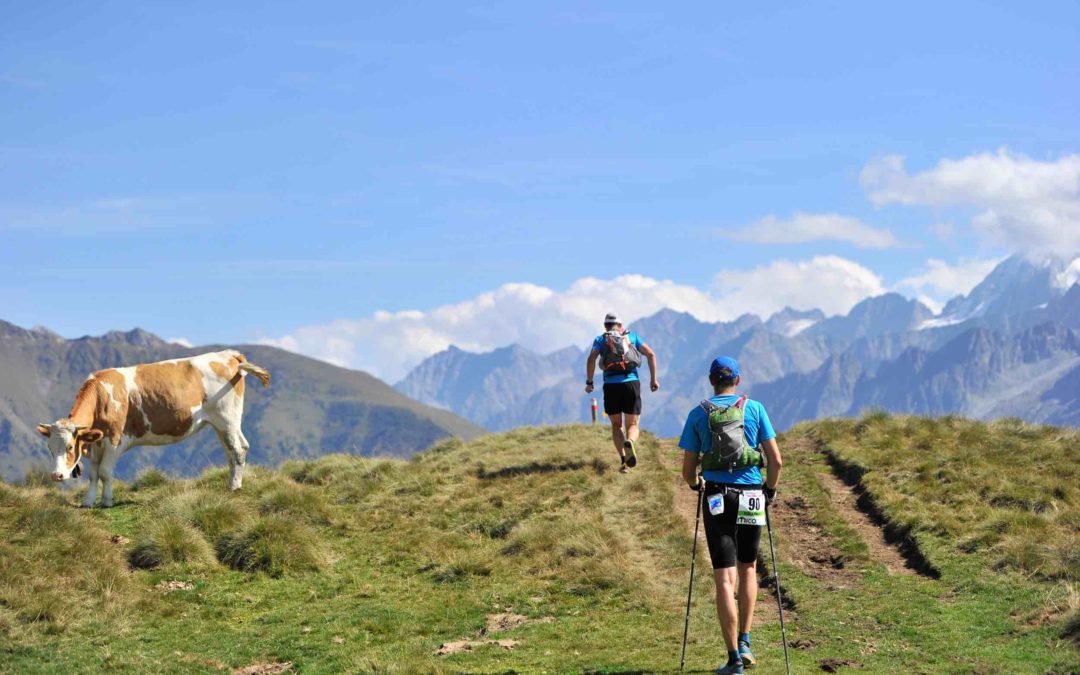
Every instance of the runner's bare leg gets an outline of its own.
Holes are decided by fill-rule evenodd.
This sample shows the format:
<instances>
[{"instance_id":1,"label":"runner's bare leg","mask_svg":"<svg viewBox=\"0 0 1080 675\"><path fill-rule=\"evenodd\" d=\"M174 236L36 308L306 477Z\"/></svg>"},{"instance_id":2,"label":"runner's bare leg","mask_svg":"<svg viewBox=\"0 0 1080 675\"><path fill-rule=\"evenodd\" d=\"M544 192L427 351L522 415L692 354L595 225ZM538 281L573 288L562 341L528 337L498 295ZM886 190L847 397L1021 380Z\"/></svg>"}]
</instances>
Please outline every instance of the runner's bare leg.
<instances>
[{"instance_id":1,"label":"runner's bare leg","mask_svg":"<svg viewBox=\"0 0 1080 675\"><path fill-rule=\"evenodd\" d=\"M739 622L739 633L747 633L751 631L758 589L758 582L756 570L756 561L749 563L737 562L738 590L737 594Z\"/></svg>"},{"instance_id":2,"label":"runner's bare leg","mask_svg":"<svg viewBox=\"0 0 1080 675\"><path fill-rule=\"evenodd\" d=\"M737 604L735 599L736 575L736 567L713 569L716 593L716 605L717 613L721 626L722 635L728 652L737 650L736 641Z\"/></svg>"},{"instance_id":3,"label":"runner's bare leg","mask_svg":"<svg viewBox=\"0 0 1080 675\"><path fill-rule=\"evenodd\" d=\"M624 415L626 426L626 439L637 442L639 434L639 423L640 415L628 414Z\"/></svg>"},{"instance_id":4,"label":"runner's bare leg","mask_svg":"<svg viewBox=\"0 0 1080 675\"><path fill-rule=\"evenodd\" d=\"M613 443L621 459L625 457L623 445L625 441L625 436L623 430L623 414L616 413L609 416L611 424Z\"/></svg>"}]
</instances>

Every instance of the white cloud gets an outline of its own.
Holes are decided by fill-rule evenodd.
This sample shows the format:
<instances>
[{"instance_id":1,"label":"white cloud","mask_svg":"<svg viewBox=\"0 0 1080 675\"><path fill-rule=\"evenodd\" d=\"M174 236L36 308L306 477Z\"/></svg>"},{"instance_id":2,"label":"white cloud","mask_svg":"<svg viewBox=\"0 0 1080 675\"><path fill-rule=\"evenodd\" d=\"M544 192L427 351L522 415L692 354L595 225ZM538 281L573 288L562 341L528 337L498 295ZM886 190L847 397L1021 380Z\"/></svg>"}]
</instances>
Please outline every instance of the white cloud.
<instances>
[{"instance_id":1,"label":"white cloud","mask_svg":"<svg viewBox=\"0 0 1080 675\"><path fill-rule=\"evenodd\" d=\"M861 183L875 205L891 204L975 207L979 212L970 220L974 230L988 241L1019 252L1066 255L1080 251L1080 154L1067 155L1055 161L1040 161L1013 154L1003 149L995 153L984 153L957 159L941 159L934 168L911 175L906 169L903 156L888 156L869 163L861 171Z\"/></svg>"},{"instance_id":2,"label":"white cloud","mask_svg":"<svg viewBox=\"0 0 1080 675\"><path fill-rule=\"evenodd\" d=\"M887 248L899 246L901 244L889 230L876 229L854 218L832 213L816 214L797 212L789 219L780 219L771 215L767 216L751 226L728 232L720 232L721 236L739 241L767 244L791 244L822 240L833 240L849 242L860 248Z\"/></svg>"},{"instance_id":3,"label":"white cloud","mask_svg":"<svg viewBox=\"0 0 1080 675\"><path fill-rule=\"evenodd\" d=\"M779 260L753 270L718 274L715 280L718 294L727 299L726 308L737 308L736 314L747 312L766 317L786 306L802 310L818 308L828 315L845 313L861 300L887 292L879 276L865 267L847 259L835 256L818 256L806 261Z\"/></svg>"},{"instance_id":4,"label":"white cloud","mask_svg":"<svg viewBox=\"0 0 1080 675\"><path fill-rule=\"evenodd\" d=\"M905 289L915 292L919 299L936 311L948 300L958 295L966 295L1000 263L1001 259L977 260L962 260L953 266L939 259L928 259L926 268L920 273L902 279L896 284L896 288L901 290Z\"/></svg>"},{"instance_id":5,"label":"white cloud","mask_svg":"<svg viewBox=\"0 0 1080 675\"><path fill-rule=\"evenodd\" d=\"M688 312L705 321L728 320L748 311L765 317L787 305L802 309L820 307L828 313L845 312L860 299L885 292L879 277L866 268L843 258L825 256L802 262L779 261L757 269L717 275L710 290L637 275L624 275L613 279L581 278L563 292L527 283L511 283L457 304L444 305L427 311L377 312L366 318L334 320L330 323L301 327L284 336L262 342L341 365L366 370L394 382L423 359L452 345L471 351L483 351L514 343L545 353L569 345L585 346L599 330L604 313L614 310L623 315L627 324L665 308Z\"/></svg>"},{"instance_id":6,"label":"white cloud","mask_svg":"<svg viewBox=\"0 0 1080 675\"><path fill-rule=\"evenodd\" d=\"M166 343L167 342L180 345L184 347L191 348L194 346L191 341L183 337L174 337L166 339Z\"/></svg>"}]
</instances>

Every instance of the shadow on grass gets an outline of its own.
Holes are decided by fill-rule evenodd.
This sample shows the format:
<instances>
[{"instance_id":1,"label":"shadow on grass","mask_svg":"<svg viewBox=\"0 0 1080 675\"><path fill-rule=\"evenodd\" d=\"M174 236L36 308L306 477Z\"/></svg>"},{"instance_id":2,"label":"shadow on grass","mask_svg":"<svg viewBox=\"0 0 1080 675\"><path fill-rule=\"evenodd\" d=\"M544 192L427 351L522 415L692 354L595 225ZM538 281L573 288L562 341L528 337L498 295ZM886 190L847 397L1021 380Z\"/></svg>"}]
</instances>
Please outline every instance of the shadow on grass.
<instances>
[{"instance_id":1,"label":"shadow on grass","mask_svg":"<svg viewBox=\"0 0 1080 675\"><path fill-rule=\"evenodd\" d=\"M589 462L579 461L556 463L531 462L527 464L511 466L489 472L481 467L477 469L476 476L482 480L486 480L527 475L535 475L578 470L588 467L593 468L599 474L606 470L607 465L597 460Z\"/></svg>"}]
</instances>

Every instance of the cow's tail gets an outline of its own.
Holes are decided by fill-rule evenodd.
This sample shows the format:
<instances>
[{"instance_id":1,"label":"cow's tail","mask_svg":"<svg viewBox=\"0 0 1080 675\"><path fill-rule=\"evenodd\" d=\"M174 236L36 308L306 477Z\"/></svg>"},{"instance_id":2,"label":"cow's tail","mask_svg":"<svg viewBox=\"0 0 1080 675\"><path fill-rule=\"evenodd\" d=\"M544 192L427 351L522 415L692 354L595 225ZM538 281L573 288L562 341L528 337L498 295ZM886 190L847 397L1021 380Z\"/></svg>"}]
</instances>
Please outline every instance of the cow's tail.
<instances>
[{"instance_id":1,"label":"cow's tail","mask_svg":"<svg viewBox=\"0 0 1080 675\"><path fill-rule=\"evenodd\" d=\"M269 386L271 378L270 372L261 367L247 361L245 357L237 352L236 356L239 362L238 367L239 371L243 373L250 373L258 377L264 387Z\"/></svg>"}]
</instances>

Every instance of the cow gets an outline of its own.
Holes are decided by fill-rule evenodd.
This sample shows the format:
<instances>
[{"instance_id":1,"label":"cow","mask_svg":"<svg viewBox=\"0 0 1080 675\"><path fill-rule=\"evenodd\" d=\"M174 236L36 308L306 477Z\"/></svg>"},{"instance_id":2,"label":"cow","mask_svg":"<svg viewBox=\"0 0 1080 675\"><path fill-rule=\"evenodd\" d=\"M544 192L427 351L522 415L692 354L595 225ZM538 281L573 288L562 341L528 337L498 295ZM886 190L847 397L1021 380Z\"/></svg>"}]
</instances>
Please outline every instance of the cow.
<instances>
[{"instance_id":1,"label":"cow","mask_svg":"<svg viewBox=\"0 0 1080 675\"><path fill-rule=\"evenodd\" d=\"M46 438L54 463L52 480L61 481L81 475L80 460L85 456L88 466L89 488L81 506L87 508L94 506L98 480L102 482L102 507L113 506L112 480L115 466L121 455L133 447L144 445L168 445L188 438L205 426L213 427L220 439L230 466L230 489L240 490L249 443L241 431L245 374L252 373L267 387L270 382L270 372L249 362L241 352L231 349L161 362L101 370L90 375L78 390L69 416L50 424L39 424L36 430Z\"/></svg>"}]
</instances>

